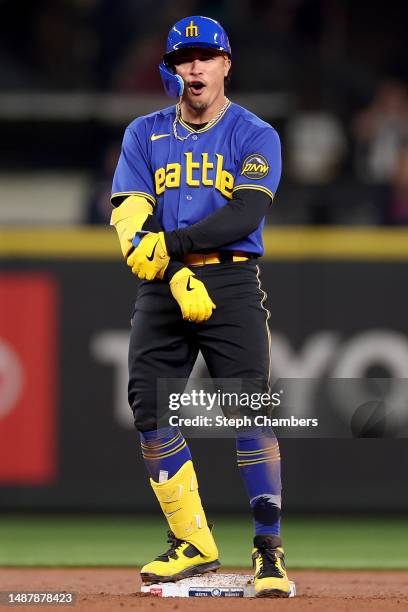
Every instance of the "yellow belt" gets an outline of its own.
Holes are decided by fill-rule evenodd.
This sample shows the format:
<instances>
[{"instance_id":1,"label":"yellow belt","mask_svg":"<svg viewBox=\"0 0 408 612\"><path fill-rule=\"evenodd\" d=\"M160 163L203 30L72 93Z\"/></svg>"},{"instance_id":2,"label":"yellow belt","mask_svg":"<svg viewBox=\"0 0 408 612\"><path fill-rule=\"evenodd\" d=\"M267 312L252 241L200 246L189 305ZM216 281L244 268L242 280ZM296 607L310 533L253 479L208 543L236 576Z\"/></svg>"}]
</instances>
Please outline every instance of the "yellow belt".
<instances>
[{"instance_id":1,"label":"yellow belt","mask_svg":"<svg viewBox=\"0 0 408 612\"><path fill-rule=\"evenodd\" d=\"M235 251L231 253L231 257L226 259L219 252L203 254L188 254L184 256L183 261L186 265L193 266L197 266L211 264L218 264L224 261L229 262L233 262L246 261L250 258L243 252L239 251Z\"/></svg>"}]
</instances>

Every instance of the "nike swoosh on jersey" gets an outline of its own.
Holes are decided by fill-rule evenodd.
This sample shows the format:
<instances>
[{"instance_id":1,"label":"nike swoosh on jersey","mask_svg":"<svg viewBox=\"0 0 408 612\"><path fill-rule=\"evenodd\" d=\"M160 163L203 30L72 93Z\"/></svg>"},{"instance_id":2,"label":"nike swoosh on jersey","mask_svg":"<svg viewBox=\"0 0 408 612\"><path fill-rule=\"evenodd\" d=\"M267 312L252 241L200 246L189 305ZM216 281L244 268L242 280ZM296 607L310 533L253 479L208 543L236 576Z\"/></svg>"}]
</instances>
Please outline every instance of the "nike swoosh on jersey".
<instances>
[{"instance_id":1,"label":"nike swoosh on jersey","mask_svg":"<svg viewBox=\"0 0 408 612\"><path fill-rule=\"evenodd\" d=\"M190 281L191 277L189 276L186 288L188 292L189 291L191 291L195 289L190 286Z\"/></svg>"},{"instance_id":2,"label":"nike swoosh on jersey","mask_svg":"<svg viewBox=\"0 0 408 612\"><path fill-rule=\"evenodd\" d=\"M147 260L149 261L153 261L154 256L156 247L157 247L157 241L156 244L155 244L150 256L146 255Z\"/></svg>"},{"instance_id":3,"label":"nike swoosh on jersey","mask_svg":"<svg viewBox=\"0 0 408 612\"><path fill-rule=\"evenodd\" d=\"M151 137L151 141L153 141L157 140L161 138L170 136L170 134L161 134L155 135L157 134L152 134Z\"/></svg>"}]
</instances>

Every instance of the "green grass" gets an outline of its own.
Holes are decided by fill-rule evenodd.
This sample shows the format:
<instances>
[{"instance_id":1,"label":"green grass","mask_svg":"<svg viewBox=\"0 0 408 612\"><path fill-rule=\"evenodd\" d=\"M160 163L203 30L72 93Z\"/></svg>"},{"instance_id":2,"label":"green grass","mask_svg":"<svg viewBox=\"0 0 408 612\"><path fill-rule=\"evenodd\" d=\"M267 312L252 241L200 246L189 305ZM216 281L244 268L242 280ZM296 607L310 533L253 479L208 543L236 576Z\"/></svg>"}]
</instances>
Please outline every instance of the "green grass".
<instances>
[{"instance_id":1,"label":"green grass","mask_svg":"<svg viewBox=\"0 0 408 612\"><path fill-rule=\"evenodd\" d=\"M165 523L158 518L142 516L20 516L0 515L0 566L139 566L165 550ZM401 517L289 517L284 520L283 534L288 564L291 568L314 568L337 569L345 568L372 569L408 569L408 521ZM249 518L220 516L216 521L215 534L223 565L233 567L250 567L250 555L252 528Z\"/></svg>"}]
</instances>

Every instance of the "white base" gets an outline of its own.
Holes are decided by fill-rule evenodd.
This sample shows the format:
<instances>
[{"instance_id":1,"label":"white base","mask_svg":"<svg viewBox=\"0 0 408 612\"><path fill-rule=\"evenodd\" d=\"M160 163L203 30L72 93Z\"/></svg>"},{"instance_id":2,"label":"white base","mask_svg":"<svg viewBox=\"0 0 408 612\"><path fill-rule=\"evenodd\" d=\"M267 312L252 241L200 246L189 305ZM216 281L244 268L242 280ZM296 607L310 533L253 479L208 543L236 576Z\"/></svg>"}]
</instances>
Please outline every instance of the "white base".
<instances>
[{"instance_id":1,"label":"white base","mask_svg":"<svg viewBox=\"0 0 408 612\"><path fill-rule=\"evenodd\" d=\"M185 579L176 582L158 583L150 585L142 585L141 592L161 597L255 597L253 581L253 576L249 575L235 574L223 574L210 573ZM295 582L290 582L291 590L289 597L294 597L296 594Z\"/></svg>"}]
</instances>

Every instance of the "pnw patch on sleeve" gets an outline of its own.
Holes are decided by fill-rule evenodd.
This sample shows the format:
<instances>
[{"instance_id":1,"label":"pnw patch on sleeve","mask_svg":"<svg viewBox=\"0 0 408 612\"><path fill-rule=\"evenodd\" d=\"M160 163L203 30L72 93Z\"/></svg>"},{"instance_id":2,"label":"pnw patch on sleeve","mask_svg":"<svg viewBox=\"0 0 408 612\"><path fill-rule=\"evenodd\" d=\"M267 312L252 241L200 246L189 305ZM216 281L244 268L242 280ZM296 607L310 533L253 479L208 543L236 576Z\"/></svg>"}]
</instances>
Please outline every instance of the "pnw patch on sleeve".
<instances>
[{"instance_id":1,"label":"pnw patch on sleeve","mask_svg":"<svg viewBox=\"0 0 408 612\"><path fill-rule=\"evenodd\" d=\"M268 162L265 157L260 154L256 153L247 156L243 163L242 170L241 174L248 178L252 180L258 180L267 176L269 170L269 166Z\"/></svg>"}]
</instances>

